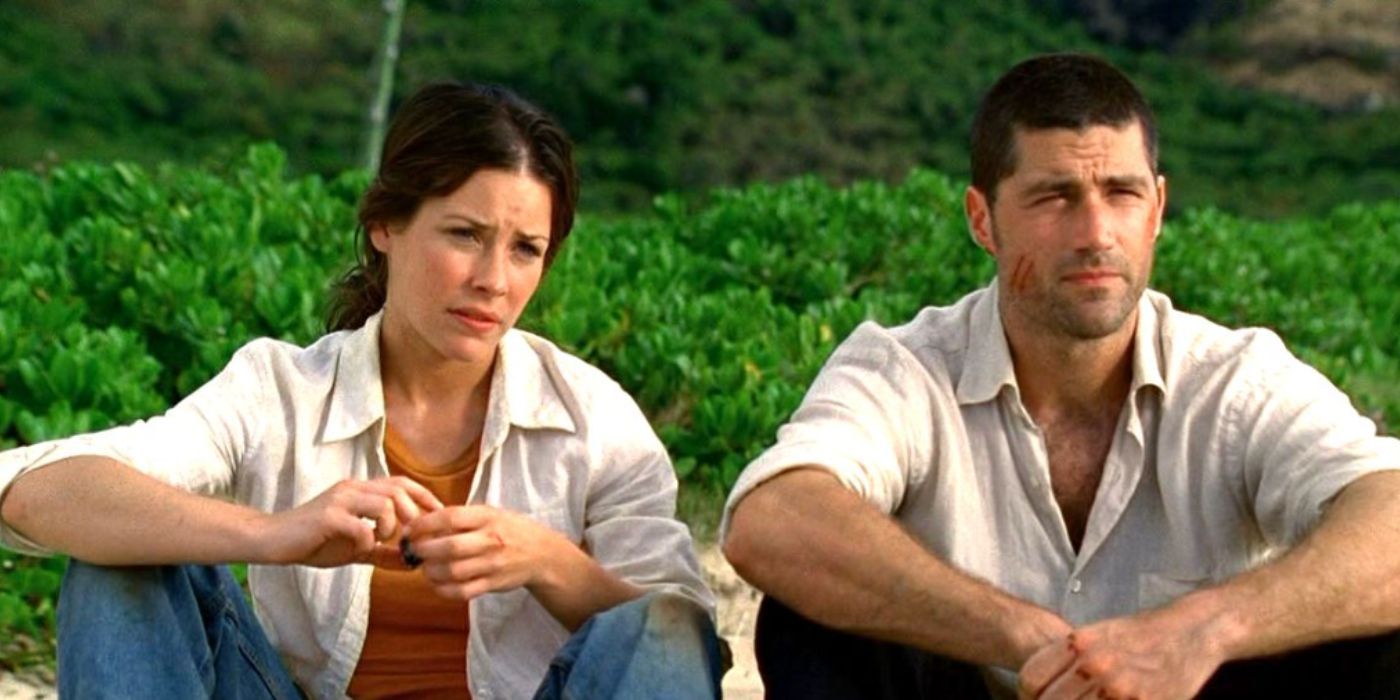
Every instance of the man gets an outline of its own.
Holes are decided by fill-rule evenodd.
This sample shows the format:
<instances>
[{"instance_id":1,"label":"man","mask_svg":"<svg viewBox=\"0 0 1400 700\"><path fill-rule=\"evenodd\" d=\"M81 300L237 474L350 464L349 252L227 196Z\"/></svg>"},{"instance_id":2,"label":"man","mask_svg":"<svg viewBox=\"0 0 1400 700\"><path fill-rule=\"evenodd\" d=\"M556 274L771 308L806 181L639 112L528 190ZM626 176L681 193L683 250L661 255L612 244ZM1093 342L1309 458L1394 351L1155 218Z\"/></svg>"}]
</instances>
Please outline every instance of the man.
<instances>
[{"instance_id":1,"label":"man","mask_svg":"<svg viewBox=\"0 0 1400 700\"><path fill-rule=\"evenodd\" d=\"M1157 166L1153 114L1128 79L1101 59L1055 54L1026 61L1003 76L984 99L972 130L972 183L964 200L972 236L997 260L996 284L890 330L865 323L837 349L775 445L747 468L730 496L722 533L725 553L741 575L767 594L759 616L755 651L771 697L979 697L1016 694L1023 698L1354 697L1400 697L1400 484L1400 441L1382 437L1325 378L1290 355L1272 332L1229 330L1173 309L1167 297L1146 290L1168 190Z\"/></svg>"}]
</instances>

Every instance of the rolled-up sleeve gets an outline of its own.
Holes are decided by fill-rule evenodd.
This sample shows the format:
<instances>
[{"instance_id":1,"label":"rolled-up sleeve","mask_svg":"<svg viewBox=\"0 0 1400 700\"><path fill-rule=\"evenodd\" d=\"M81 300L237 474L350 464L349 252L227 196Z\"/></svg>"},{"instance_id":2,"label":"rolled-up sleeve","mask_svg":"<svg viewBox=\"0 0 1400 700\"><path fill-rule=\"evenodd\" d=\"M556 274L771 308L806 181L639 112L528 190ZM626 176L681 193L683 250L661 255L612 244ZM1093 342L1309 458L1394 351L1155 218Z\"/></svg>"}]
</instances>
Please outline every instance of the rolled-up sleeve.
<instances>
[{"instance_id":1,"label":"rolled-up sleeve","mask_svg":"<svg viewBox=\"0 0 1400 700\"><path fill-rule=\"evenodd\" d=\"M1373 472L1400 469L1400 440L1377 435L1375 424L1356 410L1349 399L1322 374L1288 354L1280 341L1272 340L1269 359L1246 386L1232 420L1242 432L1243 460L1247 489L1261 530L1271 543L1287 546L1298 542L1316 526L1330 501L1354 480Z\"/></svg>"},{"instance_id":2,"label":"rolled-up sleeve","mask_svg":"<svg viewBox=\"0 0 1400 700\"><path fill-rule=\"evenodd\" d=\"M607 399L607 439L598 441L600 466L589 486L583 541L586 548L602 566L626 581L645 588L674 592L691 599L714 615L716 602L703 581L688 527L674 517L678 485L672 464L663 445L636 404L619 389Z\"/></svg>"},{"instance_id":3,"label":"rolled-up sleeve","mask_svg":"<svg viewBox=\"0 0 1400 700\"><path fill-rule=\"evenodd\" d=\"M930 464L933 446L934 406L928 373L915 357L887 331L872 323L865 323L841 344L826 363L789 422L778 430L778 442L745 468L728 498L721 527L721 541L726 535L732 510L743 497L765 481L794 468L813 467L828 471L847 487L886 513L896 512L911 482L922 479Z\"/></svg>"},{"instance_id":4,"label":"rolled-up sleeve","mask_svg":"<svg viewBox=\"0 0 1400 700\"><path fill-rule=\"evenodd\" d=\"M265 410L263 371L257 342L238 351L230 363L215 377L160 416L111 429L27 446L0 453L0 499L4 498L14 481L26 473L72 457L97 456L116 460L178 488L207 495L229 494L236 467L258 431L254 423ZM52 553L0 521L0 545L21 553L44 556Z\"/></svg>"}]
</instances>

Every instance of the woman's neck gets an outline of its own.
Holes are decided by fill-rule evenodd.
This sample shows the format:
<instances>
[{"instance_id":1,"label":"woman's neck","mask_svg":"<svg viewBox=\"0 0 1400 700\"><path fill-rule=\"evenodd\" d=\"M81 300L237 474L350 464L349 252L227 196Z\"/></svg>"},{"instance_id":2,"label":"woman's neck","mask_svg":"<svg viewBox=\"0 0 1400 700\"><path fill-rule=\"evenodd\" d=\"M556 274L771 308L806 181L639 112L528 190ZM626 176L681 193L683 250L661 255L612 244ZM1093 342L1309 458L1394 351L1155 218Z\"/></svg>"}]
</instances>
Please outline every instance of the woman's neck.
<instances>
[{"instance_id":1,"label":"woman's neck","mask_svg":"<svg viewBox=\"0 0 1400 700\"><path fill-rule=\"evenodd\" d=\"M409 332L391 325L391 319L386 318L379 339L381 374L386 410L392 422L402 431L415 432L411 426L480 424L484 419L495 358L494 352L489 361L478 363L447 359Z\"/></svg>"}]
</instances>

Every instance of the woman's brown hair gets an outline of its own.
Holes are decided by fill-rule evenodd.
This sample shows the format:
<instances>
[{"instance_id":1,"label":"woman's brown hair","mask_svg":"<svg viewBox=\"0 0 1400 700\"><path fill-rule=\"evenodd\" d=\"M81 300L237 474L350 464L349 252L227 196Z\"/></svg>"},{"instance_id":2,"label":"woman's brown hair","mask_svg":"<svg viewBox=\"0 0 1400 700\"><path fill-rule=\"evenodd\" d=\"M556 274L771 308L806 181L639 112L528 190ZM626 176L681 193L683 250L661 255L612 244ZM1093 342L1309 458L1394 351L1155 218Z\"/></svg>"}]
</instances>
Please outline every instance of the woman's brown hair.
<instances>
[{"instance_id":1,"label":"woman's brown hair","mask_svg":"<svg viewBox=\"0 0 1400 700\"><path fill-rule=\"evenodd\" d=\"M359 205L357 235L360 247L358 263L334 285L327 321L328 331L358 328L384 305L387 285L387 260L372 244L369 233L372 227L401 225L411 220L424 199L449 195L480 169L523 170L546 185L551 193L551 231L543 262L547 270L572 228L578 195L578 182L569 138L550 116L503 87L438 82L421 88L400 107L391 122L383 147L379 169Z\"/></svg>"}]
</instances>

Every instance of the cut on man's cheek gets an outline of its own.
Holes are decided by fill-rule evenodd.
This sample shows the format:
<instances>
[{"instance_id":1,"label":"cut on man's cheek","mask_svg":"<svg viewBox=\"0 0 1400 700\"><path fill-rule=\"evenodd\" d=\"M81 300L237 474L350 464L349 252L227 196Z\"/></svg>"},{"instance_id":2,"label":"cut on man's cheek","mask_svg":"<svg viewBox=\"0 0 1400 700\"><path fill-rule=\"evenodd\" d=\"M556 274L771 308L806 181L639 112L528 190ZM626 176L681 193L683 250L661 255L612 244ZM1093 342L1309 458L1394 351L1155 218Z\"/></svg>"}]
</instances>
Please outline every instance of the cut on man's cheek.
<instances>
[{"instance_id":1,"label":"cut on man's cheek","mask_svg":"<svg viewBox=\"0 0 1400 700\"><path fill-rule=\"evenodd\" d=\"M1013 295L1020 296L1025 294L1029 290L1035 267L1035 263L1025 254L1020 254L1015 261L1007 287Z\"/></svg>"}]
</instances>

